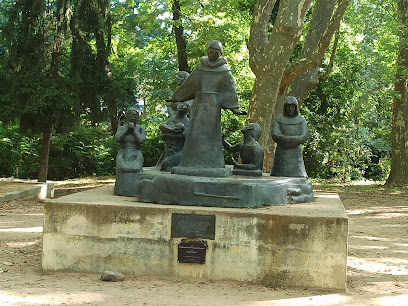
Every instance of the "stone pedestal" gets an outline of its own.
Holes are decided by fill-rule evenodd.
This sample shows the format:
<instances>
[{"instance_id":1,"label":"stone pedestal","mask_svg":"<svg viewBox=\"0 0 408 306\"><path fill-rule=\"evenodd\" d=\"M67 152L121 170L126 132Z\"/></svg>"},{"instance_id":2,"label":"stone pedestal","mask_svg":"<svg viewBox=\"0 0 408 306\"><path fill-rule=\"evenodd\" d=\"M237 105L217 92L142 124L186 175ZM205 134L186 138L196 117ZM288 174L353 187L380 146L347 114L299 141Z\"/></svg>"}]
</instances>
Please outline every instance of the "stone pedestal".
<instances>
[{"instance_id":1,"label":"stone pedestal","mask_svg":"<svg viewBox=\"0 0 408 306\"><path fill-rule=\"evenodd\" d=\"M106 270L116 271L126 274L200 278L210 280L254 281L264 285L308 288L345 289L346 275L347 241L348 219L337 194L316 194L314 202L280 206L271 206L259 208L229 208L165 205L156 205L138 202L137 198L113 196L113 185L95 189L59 198L45 203L42 266L45 271L75 271L100 273ZM196 257L188 259L189 252L194 253Z\"/></svg>"}]
</instances>

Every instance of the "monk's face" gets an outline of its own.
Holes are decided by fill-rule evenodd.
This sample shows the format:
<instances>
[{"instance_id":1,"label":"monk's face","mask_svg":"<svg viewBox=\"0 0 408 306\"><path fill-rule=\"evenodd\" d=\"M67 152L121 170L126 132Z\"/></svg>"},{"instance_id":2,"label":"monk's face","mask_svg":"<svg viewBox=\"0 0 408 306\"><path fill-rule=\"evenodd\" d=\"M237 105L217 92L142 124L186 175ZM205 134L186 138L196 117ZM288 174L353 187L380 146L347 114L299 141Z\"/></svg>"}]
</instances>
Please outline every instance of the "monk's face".
<instances>
[{"instance_id":1,"label":"monk's face","mask_svg":"<svg viewBox=\"0 0 408 306\"><path fill-rule=\"evenodd\" d=\"M178 73L177 76L178 85L180 85L186 80L186 76L182 75L184 74Z\"/></svg>"},{"instance_id":2,"label":"monk's face","mask_svg":"<svg viewBox=\"0 0 408 306\"><path fill-rule=\"evenodd\" d=\"M209 60L213 62L217 60L221 55L222 54L220 50L215 49L211 48L209 48L207 52Z\"/></svg>"},{"instance_id":3,"label":"monk's face","mask_svg":"<svg viewBox=\"0 0 408 306\"><path fill-rule=\"evenodd\" d=\"M297 109L296 105L292 104L289 104L285 105L285 112L287 116L292 117L296 115L296 107Z\"/></svg>"},{"instance_id":4,"label":"monk's face","mask_svg":"<svg viewBox=\"0 0 408 306\"><path fill-rule=\"evenodd\" d=\"M132 122L136 124L137 124L139 119L139 115L136 111L130 110L128 110L126 114L126 118L127 122Z\"/></svg>"}]
</instances>

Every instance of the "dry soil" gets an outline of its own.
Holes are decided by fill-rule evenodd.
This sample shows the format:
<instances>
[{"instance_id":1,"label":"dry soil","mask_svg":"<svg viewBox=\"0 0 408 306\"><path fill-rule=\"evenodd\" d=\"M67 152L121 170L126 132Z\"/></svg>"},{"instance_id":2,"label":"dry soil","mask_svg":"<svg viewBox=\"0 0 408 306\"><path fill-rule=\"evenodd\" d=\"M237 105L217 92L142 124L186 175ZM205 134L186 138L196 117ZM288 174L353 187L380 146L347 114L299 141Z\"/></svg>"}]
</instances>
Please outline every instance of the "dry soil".
<instances>
[{"instance_id":1,"label":"dry soil","mask_svg":"<svg viewBox=\"0 0 408 306\"><path fill-rule=\"evenodd\" d=\"M266 288L255 283L215 282L192 279L125 276L125 280L121 282L101 282L100 275L77 273L43 273L41 268L42 225L43 203L36 200L22 200L0 203L0 305L184 305L408 305L408 196L403 194L343 191L339 193L349 217L349 247L347 291L343 292L280 288ZM57 196L81 190L76 188L55 191Z\"/></svg>"}]
</instances>

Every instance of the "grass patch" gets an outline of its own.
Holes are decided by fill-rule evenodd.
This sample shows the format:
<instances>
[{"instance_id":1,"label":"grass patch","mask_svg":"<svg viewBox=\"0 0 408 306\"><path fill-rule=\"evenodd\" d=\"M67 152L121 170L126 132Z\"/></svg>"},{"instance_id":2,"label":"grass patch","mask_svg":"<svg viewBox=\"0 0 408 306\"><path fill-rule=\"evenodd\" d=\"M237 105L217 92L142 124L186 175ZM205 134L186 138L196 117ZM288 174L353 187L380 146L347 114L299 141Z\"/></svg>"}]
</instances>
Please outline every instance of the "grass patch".
<instances>
[{"instance_id":1,"label":"grass patch","mask_svg":"<svg viewBox=\"0 0 408 306\"><path fill-rule=\"evenodd\" d=\"M84 187L96 187L102 185L111 184L115 182L115 176L102 176L98 177L89 177L72 179L61 181L54 181L54 184L55 188L63 188Z\"/></svg>"},{"instance_id":2,"label":"grass patch","mask_svg":"<svg viewBox=\"0 0 408 306\"><path fill-rule=\"evenodd\" d=\"M390 187L385 185L385 182L363 181L340 182L336 181L326 180L313 180L314 191L333 192L343 192L366 193L382 194L397 195L408 195L408 186L398 187Z\"/></svg>"}]
</instances>

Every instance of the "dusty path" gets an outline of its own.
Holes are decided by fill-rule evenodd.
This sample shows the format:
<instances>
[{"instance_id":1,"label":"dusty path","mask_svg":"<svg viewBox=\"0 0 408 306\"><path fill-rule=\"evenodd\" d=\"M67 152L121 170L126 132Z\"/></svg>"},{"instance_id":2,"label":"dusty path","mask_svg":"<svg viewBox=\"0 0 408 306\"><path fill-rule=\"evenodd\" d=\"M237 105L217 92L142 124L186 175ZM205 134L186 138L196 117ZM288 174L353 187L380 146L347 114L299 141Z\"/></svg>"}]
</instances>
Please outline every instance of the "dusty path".
<instances>
[{"instance_id":1,"label":"dusty path","mask_svg":"<svg viewBox=\"0 0 408 306\"><path fill-rule=\"evenodd\" d=\"M43 273L40 268L41 256L42 203L38 201L14 201L0 204L0 305L80 305L84 304L99 305L330 305L408 305L408 195L375 194L366 192L341 192L340 196L350 218L349 230L348 287L347 292L326 292L322 291L280 288L266 288L257 284L228 282L212 282L193 279L179 279L126 276L125 281L117 283L107 283L99 280L99 275L75 273Z\"/></svg>"}]
</instances>

